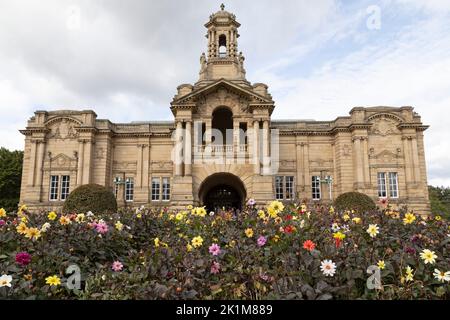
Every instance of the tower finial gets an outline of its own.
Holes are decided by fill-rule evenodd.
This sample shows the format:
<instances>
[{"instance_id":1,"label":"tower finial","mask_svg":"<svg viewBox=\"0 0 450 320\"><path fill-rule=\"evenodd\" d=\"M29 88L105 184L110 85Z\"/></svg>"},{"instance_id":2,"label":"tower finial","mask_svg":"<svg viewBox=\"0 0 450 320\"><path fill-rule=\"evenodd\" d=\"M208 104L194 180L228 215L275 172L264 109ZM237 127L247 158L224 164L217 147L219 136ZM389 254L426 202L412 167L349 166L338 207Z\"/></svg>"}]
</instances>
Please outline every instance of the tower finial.
<instances>
[{"instance_id":1,"label":"tower finial","mask_svg":"<svg viewBox=\"0 0 450 320\"><path fill-rule=\"evenodd\" d=\"M225 9L225 5L222 3L220 6L221 10L223 11Z\"/></svg>"}]
</instances>

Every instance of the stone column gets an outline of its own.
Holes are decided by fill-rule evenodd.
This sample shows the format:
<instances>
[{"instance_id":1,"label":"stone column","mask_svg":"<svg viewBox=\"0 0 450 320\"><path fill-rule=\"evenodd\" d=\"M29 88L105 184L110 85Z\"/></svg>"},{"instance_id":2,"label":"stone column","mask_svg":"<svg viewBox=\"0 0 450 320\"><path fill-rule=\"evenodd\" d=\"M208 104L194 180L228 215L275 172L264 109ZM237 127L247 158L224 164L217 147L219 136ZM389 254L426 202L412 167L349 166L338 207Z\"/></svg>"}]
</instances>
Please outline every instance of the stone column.
<instances>
[{"instance_id":1,"label":"stone column","mask_svg":"<svg viewBox=\"0 0 450 320\"><path fill-rule=\"evenodd\" d=\"M151 146L150 144L148 145L144 145L143 154L143 172L142 176L143 182L143 187L144 187L148 188L150 183L149 170L150 162L150 158ZM146 148L146 147L148 147L147 151Z\"/></svg>"},{"instance_id":2,"label":"stone column","mask_svg":"<svg viewBox=\"0 0 450 320\"><path fill-rule=\"evenodd\" d=\"M40 189L38 190L42 190L43 170L43 166L45 147L45 141L43 140L38 140L37 142L36 140L37 146L36 167L36 186Z\"/></svg>"},{"instance_id":3,"label":"stone column","mask_svg":"<svg viewBox=\"0 0 450 320\"><path fill-rule=\"evenodd\" d=\"M176 127L176 131L175 152L175 158L174 156L175 164L174 162L175 168L175 175L177 176L181 176L182 174L182 170L183 160L181 156L182 148L183 148L182 143L182 123L181 121L177 121Z\"/></svg>"},{"instance_id":4,"label":"stone column","mask_svg":"<svg viewBox=\"0 0 450 320\"><path fill-rule=\"evenodd\" d=\"M143 163L143 151L144 145L142 144L138 144L137 147L137 165L135 185L136 188L140 188L142 187L142 183Z\"/></svg>"},{"instance_id":5,"label":"stone column","mask_svg":"<svg viewBox=\"0 0 450 320\"><path fill-rule=\"evenodd\" d=\"M256 120L253 123L253 153L254 169L254 173L259 175L260 173L260 156L259 149L260 151L259 134L259 122L260 121Z\"/></svg>"},{"instance_id":6,"label":"stone column","mask_svg":"<svg viewBox=\"0 0 450 320\"><path fill-rule=\"evenodd\" d=\"M412 152L412 156L413 162L412 167L413 165L414 181L415 183L419 183L421 181L420 174L420 167L418 149L417 143L417 139L414 135L411 140L412 149L411 147Z\"/></svg>"},{"instance_id":7,"label":"stone column","mask_svg":"<svg viewBox=\"0 0 450 320\"><path fill-rule=\"evenodd\" d=\"M409 146L409 137L407 136L403 136L402 139L403 147L404 161L405 169L406 187L408 190L408 186L412 184L413 180L411 166L411 160L410 156L411 152Z\"/></svg>"},{"instance_id":8,"label":"stone column","mask_svg":"<svg viewBox=\"0 0 450 320\"><path fill-rule=\"evenodd\" d=\"M79 186L83 184L83 172L84 164L83 166L84 158L84 145L85 141L83 140L79 140L78 160L77 177L77 182L76 180L77 186Z\"/></svg>"},{"instance_id":9,"label":"stone column","mask_svg":"<svg viewBox=\"0 0 450 320\"><path fill-rule=\"evenodd\" d=\"M37 141L33 139L31 139L30 144L31 142L30 160L28 176L28 185L32 187L35 185L34 181L35 181L36 161L36 149L37 151L36 144L37 146Z\"/></svg>"},{"instance_id":10,"label":"stone column","mask_svg":"<svg viewBox=\"0 0 450 320\"><path fill-rule=\"evenodd\" d=\"M269 121L264 119L263 123L263 127L262 146L263 150L262 151L263 155L262 160L263 158L263 174L266 175L270 173L270 169L269 164L270 166L269 149L269 141L270 137L269 132Z\"/></svg>"},{"instance_id":11,"label":"stone column","mask_svg":"<svg viewBox=\"0 0 450 320\"><path fill-rule=\"evenodd\" d=\"M304 160L303 158L304 170L304 182L305 180L304 186L305 190L304 193L304 197L306 198L310 198L311 196L311 186L312 180L310 172L309 159L309 147L308 143L303 143L303 152Z\"/></svg>"},{"instance_id":12,"label":"stone column","mask_svg":"<svg viewBox=\"0 0 450 320\"><path fill-rule=\"evenodd\" d=\"M93 146L94 142L92 138L86 140L85 145L83 167L83 184L87 184L91 183L92 163Z\"/></svg>"},{"instance_id":13,"label":"stone column","mask_svg":"<svg viewBox=\"0 0 450 320\"><path fill-rule=\"evenodd\" d=\"M362 155L364 168L364 188L366 189L370 187L368 184L370 183L370 170L368 154L368 137L362 137L362 141L363 145L362 149L363 151Z\"/></svg>"},{"instance_id":14,"label":"stone column","mask_svg":"<svg viewBox=\"0 0 450 320\"><path fill-rule=\"evenodd\" d=\"M192 173L192 145L191 126L192 122L190 120L186 121L185 141L184 150L184 154L185 174L186 176L190 176Z\"/></svg>"},{"instance_id":15,"label":"stone column","mask_svg":"<svg viewBox=\"0 0 450 320\"><path fill-rule=\"evenodd\" d=\"M304 178L304 162L303 147L303 143L297 142L296 145L296 182L295 180L296 185L296 189L297 193L296 197L299 198L301 197L300 194L301 191L304 190L305 183Z\"/></svg>"},{"instance_id":16,"label":"stone column","mask_svg":"<svg viewBox=\"0 0 450 320\"><path fill-rule=\"evenodd\" d=\"M354 163L356 174L356 185L358 190L362 188L363 186L363 162L361 156L362 152L361 141L361 137L357 136L359 137L353 137L354 151Z\"/></svg>"}]
</instances>

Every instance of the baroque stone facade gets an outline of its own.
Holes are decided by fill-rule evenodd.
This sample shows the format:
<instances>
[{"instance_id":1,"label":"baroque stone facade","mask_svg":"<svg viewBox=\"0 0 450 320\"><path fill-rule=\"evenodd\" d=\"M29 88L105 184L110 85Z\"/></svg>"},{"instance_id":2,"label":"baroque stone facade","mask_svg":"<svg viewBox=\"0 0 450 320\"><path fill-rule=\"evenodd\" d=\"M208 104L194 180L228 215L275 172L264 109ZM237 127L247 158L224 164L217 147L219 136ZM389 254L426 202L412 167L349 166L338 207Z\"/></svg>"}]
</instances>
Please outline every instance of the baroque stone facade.
<instances>
[{"instance_id":1,"label":"baroque stone facade","mask_svg":"<svg viewBox=\"0 0 450 320\"><path fill-rule=\"evenodd\" d=\"M111 187L121 206L164 206L207 205L210 210L218 206L238 207L250 197L262 204L277 198L285 200L331 200L344 192L355 191L366 193L375 200L387 197L394 204L405 204L419 212L429 212L423 133L427 128L412 107L354 107L349 115L330 121L293 120L279 121L271 119L275 104L264 83L252 84L246 80L243 55L237 51L238 27L235 16L222 8L204 25L207 29L208 51L200 56L200 71L198 83L180 85L171 104L174 122L142 122L119 124L97 118L93 111L37 111L21 134L25 134L25 151L21 195L21 202L32 208L58 209L71 190L83 184L95 183Z\"/></svg>"}]
</instances>

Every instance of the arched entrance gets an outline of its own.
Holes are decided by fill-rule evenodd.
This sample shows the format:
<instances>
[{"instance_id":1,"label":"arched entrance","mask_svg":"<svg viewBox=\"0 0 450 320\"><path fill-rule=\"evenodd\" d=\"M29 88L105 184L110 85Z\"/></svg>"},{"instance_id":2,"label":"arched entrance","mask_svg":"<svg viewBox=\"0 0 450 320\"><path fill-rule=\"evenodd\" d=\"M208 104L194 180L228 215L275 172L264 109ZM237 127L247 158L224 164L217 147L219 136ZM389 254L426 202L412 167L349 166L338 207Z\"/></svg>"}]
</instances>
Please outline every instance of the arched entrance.
<instances>
[{"instance_id":1,"label":"arched entrance","mask_svg":"<svg viewBox=\"0 0 450 320\"><path fill-rule=\"evenodd\" d=\"M201 185L199 191L199 198L201 202L206 208L208 211L215 211L222 208L229 209L241 209L246 197L246 192L243 182L236 176L229 173L216 173L205 179Z\"/></svg>"}]
</instances>

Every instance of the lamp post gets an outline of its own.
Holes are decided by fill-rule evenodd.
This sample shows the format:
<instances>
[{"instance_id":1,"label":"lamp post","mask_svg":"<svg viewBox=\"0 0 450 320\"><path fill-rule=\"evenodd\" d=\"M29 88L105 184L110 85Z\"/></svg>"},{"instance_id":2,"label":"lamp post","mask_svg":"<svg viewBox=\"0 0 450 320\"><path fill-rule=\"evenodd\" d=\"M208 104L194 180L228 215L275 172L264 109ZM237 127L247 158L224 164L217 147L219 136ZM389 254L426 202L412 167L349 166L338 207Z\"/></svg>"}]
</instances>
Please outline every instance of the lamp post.
<instances>
[{"instance_id":1,"label":"lamp post","mask_svg":"<svg viewBox=\"0 0 450 320\"><path fill-rule=\"evenodd\" d=\"M115 177L113 183L117 186L124 185L130 182L131 179L129 178L125 179L121 177ZM125 190L125 186L123 189L123 199L126 207Z\"/></svg>"}]
</instances>

